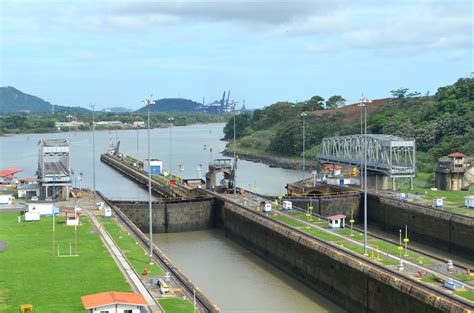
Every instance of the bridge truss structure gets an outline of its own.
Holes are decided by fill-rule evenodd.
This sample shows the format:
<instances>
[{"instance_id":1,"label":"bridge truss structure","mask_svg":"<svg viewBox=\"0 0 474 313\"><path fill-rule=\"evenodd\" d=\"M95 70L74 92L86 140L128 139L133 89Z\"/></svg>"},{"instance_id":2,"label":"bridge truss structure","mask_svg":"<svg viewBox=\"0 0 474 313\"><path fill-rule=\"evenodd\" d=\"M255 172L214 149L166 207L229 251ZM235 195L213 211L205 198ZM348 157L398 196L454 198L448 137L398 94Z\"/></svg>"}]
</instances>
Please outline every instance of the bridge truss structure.
<instances>
[{"instance_id":1,"label":"bridge truss structure","mask_svg":"<svg viewBox=\"0 0 474 313\"><path fill-rule=\"evenodd\" d=\"M40 195L42 199L49 199L56 198L60 200L69 199L69 191L72 187L71 178L72 172L70 166L70 151L69 142L65 139L43 139L38 142L38 168L37 172L38 182L40 185Z\"/></svg>"},{"instance_id":2,"label":"bridge truss structure","mask_svg":"<svg viewBox=\"0 0 474 313\"><path fill-rule=\"evenodd\" d=\"M411 184L415 174L416 151L415 140L409 140L390 135L372 134L366 135L355 135L324 138L321 147L321 152L317 157L318 161L322 163L330 163L343 164L362 167L364 159L364 145L367 144L367 170L380 173L389 176L394 183L396 178L410 178Z\"/></svg>"}]
</instances>

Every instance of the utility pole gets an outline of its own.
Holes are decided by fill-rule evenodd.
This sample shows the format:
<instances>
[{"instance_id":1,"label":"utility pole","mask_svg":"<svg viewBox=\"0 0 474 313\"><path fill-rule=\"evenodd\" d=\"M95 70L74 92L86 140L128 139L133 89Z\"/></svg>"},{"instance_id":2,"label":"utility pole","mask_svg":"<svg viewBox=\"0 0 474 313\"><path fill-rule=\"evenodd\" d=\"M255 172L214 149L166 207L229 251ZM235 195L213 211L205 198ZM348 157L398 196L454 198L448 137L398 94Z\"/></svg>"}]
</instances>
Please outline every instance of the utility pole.
<instances>
[{"instance_id":1,"label":"utility pole","mask_svg":"<svg viewBox=\"0 0 474 313\"><path fill-rule=\"evenodd\" d=\"M236 103L234 103L233 110L233 151L234 163L234 167L235 167L236 164L236 113L235 106L236 108ZM236 198L236 168L234 168L233 182L233 190L234 198Z\"/></svg>"},{"instance_id":2,"label":"utility pole","mask_svg":"<svg viewBox=\"0 0 474 313\"><path fill-rule=\"evenodd\" d=\"M364 170L364 255L368 255L367 248L367 114L366 105L372 101L366 98L362 98L358 106L362 107L361 108L361 117L362 115L362 108L364 111L365 121L363 141L364 143L363 154L364 154L363 158ZM362 119L361 122L362 124Z\"/></svg>"},{"instance_id":3,"label":"utility pole","mask_svg":"<svg viewBox=\"0 0 474 313\"><path fill-rule=\"evenodd\" d=\"M173 117L169 117L168 119L170 131L170 165L170 179L172 179L173 178L172 169L173 168L172 163L172 128L174 119Z\"/></svg>"},{"instance_id":4,"label":"utility pole","mask_svg":"<svg viewBox=\"0 0 474 313\"><path fill-rule=\"evenodd\" d=\"M147 108L147 112L148 134L148 182L149 204L149 264L153 263L153 239L152 216L152 208L151 179L151 167L150 144L150 106L155 103L151 96L143 101L143 102Z\"/></svg>"},{"instance_id":5,"label":"utility pole","mask_svg":"<svg viewBox=\"0 0 474 313\"><path fill-rule=\"evenodd\" d=\"M95 109L96 105L95 104L91 104L90 106L92 110L93 115L92 116L92 124L93 142L93 150L92 154L93 164L93 194L95 198L96 187L95 176Z\"/></svg>"},{"instance_id":6,"label":"utility pole","mask_svg":"<svg viewBox=\"0 0 474 313\"><path fill-rule=\"evenodd\" d=\"M303 122L303 146L302 153L303 159L302 176L303 189L304 191L305 169L305 118L307 115L307 114L304 110L301 114L301 115Z\"/></svg>"},{"instance_id":7,"label":"utility pole","mask_svg":"<svg viewBox=\"0 0 474 313\"><path fill-rule=\"evenodd\" d=\"M55 252L55 214L54 201L55 187L55 183L53 186L53 191L51 199L52 201L52 238L52 255L54 258Z\"/></svg>"},{"instance_id":8,"label":"utility pole","mask_svg":"<svg viewBox=\"0 0 474 313\"><path fill-rule=\"evenodd\" d=\"M137 130L136 133L136 157L138 160L139 156L139 131L138 122L136 125ZM137 116L134 118L137 120L140 118Z\"/></svg>"}]
</instances>

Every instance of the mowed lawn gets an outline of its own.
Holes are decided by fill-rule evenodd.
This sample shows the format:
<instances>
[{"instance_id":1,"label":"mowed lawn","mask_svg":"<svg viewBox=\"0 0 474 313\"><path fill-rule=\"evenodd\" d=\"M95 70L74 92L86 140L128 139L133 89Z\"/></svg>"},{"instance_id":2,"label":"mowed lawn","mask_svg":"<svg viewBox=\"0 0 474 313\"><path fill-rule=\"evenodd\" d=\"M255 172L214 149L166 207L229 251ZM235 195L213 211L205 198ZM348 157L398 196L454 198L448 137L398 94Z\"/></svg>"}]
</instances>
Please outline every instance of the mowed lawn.
<instances>
[{"instance_id":1,"label":"mowed lawn","mask_svg":"<svg viewBox=\"0 0 474 313\"><path fill-rule=\"evenodd\" d=\"M97 234L92 232L90 221L84 216L80 221L84 224L78 227L77 236L78 240L77 247L78 257L52 257L52 217L42 217L40 222L17 222L18 213L0 213L0 240L6 242L8 248L0 254L0 312L17 312L21 304L31 303L35 312L84 312L80 296L89 294L107 291L133 291L110 255ZM74 227L68 227L63 224L64 219L56 217L56 242L60 244L60 254L69 254L69 243L74 241Z\"/></svg>"}]
</instances>

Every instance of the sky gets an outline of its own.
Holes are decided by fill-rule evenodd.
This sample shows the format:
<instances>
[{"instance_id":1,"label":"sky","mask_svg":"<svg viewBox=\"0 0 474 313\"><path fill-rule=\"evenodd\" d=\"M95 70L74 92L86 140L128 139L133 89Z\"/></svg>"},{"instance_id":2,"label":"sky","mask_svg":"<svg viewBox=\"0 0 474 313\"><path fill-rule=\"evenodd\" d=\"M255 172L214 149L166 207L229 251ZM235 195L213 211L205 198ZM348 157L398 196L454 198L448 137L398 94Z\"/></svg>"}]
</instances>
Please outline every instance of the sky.
<instances>
[{"instance_id":1,"label":"sky","mask_svg":"<svg viewBox=\"0 0 474 313\"><path fill-rule=\"evenodd\" d=\"M209 102L220 99L224 90L231 90L231 99L246 103L247 108L260 108L279 101L302 101L318 94L326 99L333 95L341 95L350 103L355 103L363 95L371 99L390 97L390 90L405 87L417 92L433 94L438 87L451 84L461 77L470 77L473 67L473 2L469 0L402 0L394 1L372 0L212 0L142 1L138 0L90 1L0 0L0 86L12 86L24 92L38 96L54 104L85 107L96 102L97 108L117 106L139 109L143 99L152 94L155 99L180 97L202 102L204 97Z\"/></svg>"}]
</instances>

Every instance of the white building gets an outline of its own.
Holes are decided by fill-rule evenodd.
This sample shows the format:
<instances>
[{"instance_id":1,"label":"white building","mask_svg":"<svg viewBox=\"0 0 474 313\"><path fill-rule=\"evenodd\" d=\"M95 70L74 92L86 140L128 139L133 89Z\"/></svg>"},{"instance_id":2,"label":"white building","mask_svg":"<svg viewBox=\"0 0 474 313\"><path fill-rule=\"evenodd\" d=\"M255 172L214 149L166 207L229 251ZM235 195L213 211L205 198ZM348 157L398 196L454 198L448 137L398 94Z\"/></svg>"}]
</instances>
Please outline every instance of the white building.
<instances>
[{"instance_id":1,"label":"white building","mask_svg":"<svg viewBox=\"0 0 474 313\"><path fill-rule=\"evenodd\" d=\"M149 168L150 165L151 167L151 174L161 174L163 167L163 163L161 160L155 159L150 159L150 163L147 158L144 163L144 171L148 172Z\"/></svg>"},{"instance_id":2,"label":"white building","mask_svg":"<svg viewBox=\"0 0 474 313\"><path fill-rule=\"evenodd\" d=\"M66 221L66 225L69 226L76 226L80 225L80 208L79 210L73 209L65 209L61 211L65 214Z\"/></svg>"},{"instance_id":3,"label":"white building","mask_svg":"<svg viewBox=\"0 0 474 313\"><path fill-rule=\"evenodd\" d=\"M329 224L330 228L336 229L339 228L344 228L345 226L345 220L346 216L342 214L338 214L336 215L327 217Z\"/></svg>"},{"instance_id":4,"label":"white building","mask_svg":"<svg viewBox=\"0 0 474 313\"><path fill-rule=\"evenodd\" d=\"M34 196L36 196L38 197L40 193L40 189L39 184L23 184L17 186L18 198L30 198Z\"/></svg>"},{"instance_id":5,"label":"white building","mask_svg":"<svg viewBox=\"0 0 474 313\"><path fill-rule=\"evenodd\" d=\"M291 211L292 209L292 202L290 201L283 201L283 210L287 211Z\"/></svg>"},{"instance_id":6,"label":"white building","mask_svg":"<svg viewBox=\"0 0 474 313\"><path fill-rule=\"evenodd\" d=\"M116 127L122 127L125 125L120 121L101 121L99 122L95 122L96 126Z\"/></svg>"},{"instance_id":7,"label":"white building","mask_svg":"<svg viewBox=\"0 0 474 313\"><path fill-rule=\"evenodd\" d=\"M53 202L45 200L41 200L37 201L29 201L27 202L28 208L28 212L38 212L42 215L48 216L52 216L53 214Z\"/></svg>"},{"instance_id":8,"label":"white building","mask_svg":"<svg viewBox=\"0 0 474 313\"><path fill-rule=\"evenodd\" d=\"M144 128L145 126L145 122L143 121L134 121L132 125L133 127L138 128Z\"/></svg>"},{"instance_id":9,"label":"white building","mask_svg":"<svg viewBox=\"0 0 474 313\"><path fill-rule=\"evenodd\" d=\"M13 196L11 195L0 195L0 205L10 205L12 204Z\"/></svg>"},{"instance_id":10,"label":"white building","mask_svg":"<svg viewBox=\"0 0 474 313\"><path fill-rule=\"evenodd\" d=\"M86 311L92 313L140 313L145 312L144 307L148 304L141 294L128 292L104 292L102 293L94 294L80 297Z\"/></svg>"},{"instance_id":11,"label":"white building","mask_svg":"<svg viewBox=\"0 0 474 313\"><path fill-rule=\"evenodd\" d=\"M77 128L83 126L85 126L85 123L81 121L72 121L68 122L56 122L55 124L56 128L66 127Z\"/></svg>"},{"instance_id":12,"label":"white building","mask_svg":"<svg viewBox=\"0 0 474 313\"><path fill-rule=\"evenodd\" d=\"M474 208L474 196L466 196L465 199L465 206L468 208Z\"/></svg>"}]
</instances>

